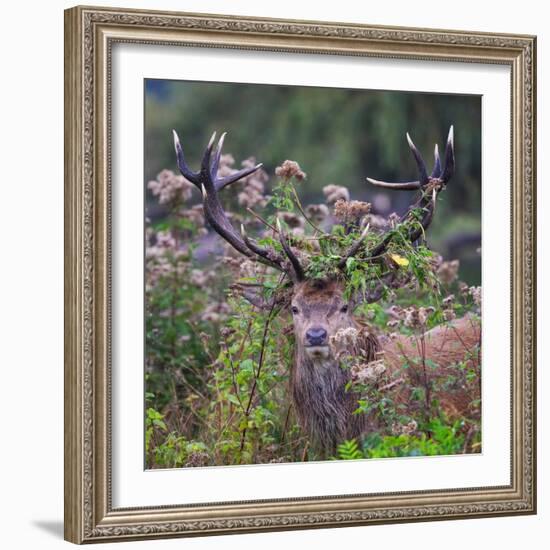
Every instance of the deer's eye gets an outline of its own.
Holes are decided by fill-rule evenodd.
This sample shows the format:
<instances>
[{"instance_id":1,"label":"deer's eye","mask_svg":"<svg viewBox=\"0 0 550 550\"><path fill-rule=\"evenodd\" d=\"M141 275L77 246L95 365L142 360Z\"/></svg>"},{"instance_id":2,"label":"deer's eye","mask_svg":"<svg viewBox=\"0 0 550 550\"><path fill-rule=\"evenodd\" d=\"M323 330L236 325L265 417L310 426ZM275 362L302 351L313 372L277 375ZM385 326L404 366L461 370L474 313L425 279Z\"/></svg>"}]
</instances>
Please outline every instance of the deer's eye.
<instances>
[{"instance_id":1,"label":"deer's eye","mask_svg":"<svg viewBox=\"0 0 550 550\"><path fill-rule=\"evenodd\" d=\"M297 314L299 311L297 307L296 306L292 306L291 309L292 314Z\"/></svg>"},{"instance_id":2,"label":"deer's eye","mask_svg":"<svg viewBox=\"0 0 550 550\"><path fill-rule=\"evenodd\" d=\"M344 304L341 308L340 310L342 313L346 313L347 312L349 307L348 304Z\"/></svg>"}]
</instances>

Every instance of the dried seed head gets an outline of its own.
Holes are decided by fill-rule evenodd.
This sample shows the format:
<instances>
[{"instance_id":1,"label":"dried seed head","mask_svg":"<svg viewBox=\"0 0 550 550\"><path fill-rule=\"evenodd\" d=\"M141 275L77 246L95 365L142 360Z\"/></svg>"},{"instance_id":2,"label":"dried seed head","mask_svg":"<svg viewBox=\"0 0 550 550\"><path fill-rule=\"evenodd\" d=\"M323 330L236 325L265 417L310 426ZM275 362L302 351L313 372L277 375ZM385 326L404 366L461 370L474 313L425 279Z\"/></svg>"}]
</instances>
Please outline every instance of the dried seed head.
<instances>
[{"instance_id":1,"label":"dried seed head","mask_svg":"<svg viewBox=\"0 0 550 550\"><path fill-rule=\"evenodd\" d=\"M311 204L313 205L308 205L305 209L306 214L310 219L316 223L320 223L324 221L329 215L329 211L328 207L324 204Z\"/></svg>"},{"instance_id":2,"label":"dried seed head","mask_svg":"<svg viewBox=\"0 0 550 550\"><path fill-rule=\"evenodd\" d=\"M446 309L442 311L445 321L451 321L455 319L456 318L456 314L454 310L450 309Z\"/></svg>"},{"instance_id":3,"label":"dried seed head","mask_svg":"<svg viewBox=\"0 0 550 550\"><path fill-rule=\"evenodd\" d=\"M306 174L301 169L299 165L296 161L289 160L285 160L282 164L275 169L275 174L279 177L287 180L293 178L293 177L299 181L306 179Z\"/></svg>"},{"instance_id":4,"label":"dried seed head","mask_svg":"<svg viewBox=\"0 0 550 550\"><path fill-rule=\"evenodd\" d=\"M450 294L445 298L443 299L442 304L445 307L447 307L455 303L455 298L454 294Z\"/></svg>"},{"instance_id":5,"label":"dried seed head","mask_svg":"<svg viewBox=\"0 0 550 550\"><path fill-rule=\"evenodd\" d=\"M388 217L388 221L389 225L393 228L398 224L400 220L400 216L397 213L393 212Z\"/></svg>"},{"instance_id":6,"label":"dried seed head","mask_svg":"<svg viewBox=\"0 0 550 550\"><path fill-rule=\"evenodd\" d=\"M287 224L291 229L298 228L303 228L305 223L303 217L300 216L292 212L278 212L277 214L279 218Z\"/></svg>"},{"instance_id":7,"label":"dried seed head","mask_svg":"<svg viewBox=\"0 0 550 550\"><path fill-rule=\"evenodd\" d=\"M340 200L349 201L350 197L349 190L345 187L333 184L329 184L323 188L323 193L326 198L326 202L329 204L333 204Z\"/></svg>"},{"instance_id":8,"label":"dried seed head","mask_svg":"<svg viewBox=\"0 0 550 550\"><path fill-rule=\"evenodd\" d=\"M371 207L371 203L353 200L351 201L342 199L338 199L334 205L334 214L337 219L342 222L358 221L362 218L370 213Z\"/></svg>"},{"instance_id":9,"label":"dried seed head","mask_svg":"<svg viewBox=\"0 0 550 550\"><path fill-rule=\"evenodd\" d=\"M358 338L359 334L358 330L353 327L346 327L339 330L330 337L330 343L337 347L351 347L356 345Z\"/></svg>"},{"instance_id":10,"label":"dried seed head","mask_svg":"<svg viewBox=\"0 0 550 550\"><path fill-rule=\"evenodd\" d=\"M360 383L373 383L378 381L386 371L386 367L382 358L366 363L360 363L352 366L350 372L353 381Z\"/></svg>"},{"instance_id":11,"label":"dried seed head","mask_svg":"<svg viewBox=\"0 0 550 550\"><path fill-rule=\"evenodd\" d=\"M437 275L440 281L444 284L448 285L454 282L458 275L458 271L460 263L459 260L455 260L443 262L437 269Z\"/></svg>"},{"instance_id":12,"label":"dried seed head","mask_svg":"<svg viewBox=\"0 0 550 550\"><path fill-rule=\"evenodd\" d=\"M186 467L203 467L208 465L209 460L209 456L207 452L203 451L192 451L188 454L187 461L185 464Z\"/></svg>"},{"instance_id":13,"label":"dried seed head","mask_svg":"<svg viewBox=\"0 0 550 550\"><path fill-rule=\"evenodd\" d=\"M481 306L482 293L481 288L480 286L473 286L469 288L469 292L473 299L475 304L479 307Z\"/></svg>"},{"instance_id":14,"label":"dried seed head","mask_svg":"<svg viewBox=\"0 0 550 550\"><path fill-rule=\"evenodd\" d=\"M193 184L186 179L181 175L176 175L173 171L164 169L158 174L155 180L149 181L147 186L153 195L158 198L159 204L166 204L171 203L184 202L190 199L192 195Z\"/></svg>"}]
</instances>

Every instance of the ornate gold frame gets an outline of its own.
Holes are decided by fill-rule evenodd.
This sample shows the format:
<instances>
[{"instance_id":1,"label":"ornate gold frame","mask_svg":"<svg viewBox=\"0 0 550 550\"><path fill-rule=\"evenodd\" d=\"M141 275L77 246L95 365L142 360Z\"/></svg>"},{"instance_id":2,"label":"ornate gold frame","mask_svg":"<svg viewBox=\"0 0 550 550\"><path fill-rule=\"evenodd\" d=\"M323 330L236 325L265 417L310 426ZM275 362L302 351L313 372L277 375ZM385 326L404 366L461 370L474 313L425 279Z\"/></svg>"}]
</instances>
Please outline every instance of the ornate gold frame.
<instances>
[{"instance_id":1,"label":"ornate gold frame","mask_svg":"<svg viewBox=\"0 0 550 550\"><path fill-rule=\"evenodd\" d=\"M536 228L535 207L535 91L536 37L528 36L354 25L348 24L98 8L78 7L65 11L65 467L65 538L77 543L207 534L235 533L518 514L531 514L536 512L535 383L536 316L535 275ZM111 45L118 42L131 42L312 53L407 58L503 64L510 67L512 75L512 320L512 481L510 486L408 493L311 498L189 506L112 509L110 495L110 308L109 304L110 232L110 119L109 102Z\"/></svg>"}]
</instances>

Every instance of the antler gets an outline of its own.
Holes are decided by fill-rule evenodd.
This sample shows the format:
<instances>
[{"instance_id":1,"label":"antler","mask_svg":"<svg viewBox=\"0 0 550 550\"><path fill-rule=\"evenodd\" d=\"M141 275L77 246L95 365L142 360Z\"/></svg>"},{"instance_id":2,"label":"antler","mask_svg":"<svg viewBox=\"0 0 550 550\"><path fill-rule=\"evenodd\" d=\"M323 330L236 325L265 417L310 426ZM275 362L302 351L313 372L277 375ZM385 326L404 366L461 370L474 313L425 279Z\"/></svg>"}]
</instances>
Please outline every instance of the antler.
<instances>
[{"instance_id":1,"label":"antler","mask_svg":"<svg viewBox=\"0 0 550 550\"><path fill-rule=\"evenodd\" d=\"M302 280L305 275L297 257L293 252L279 223L277 228L278 236L284 251L290 262L288 267L282 256L273 249L262 247L247 235L242 224L240 234L234 229L227 216L219 199L218 192L225 187L253 173L261 167L261 163L253 167L243 169L222 178L217 177L218 170L224 141L226 133L222 134L218 142L213 158L212 154L216 133L214 132L203 155L200 171L193 172L186 163L183 150L177 134L173 129L174 144L178 167L183 176L197 187L201 192L205 217L215 231L241 254L286 273L294 280Z\"/></svg>"},{"instance_id":2,"label":"antler","mask_svg":"<svg viewBox=\"0 0 550 550\"><path fill-rule=\"evenodd\" d=\"M411 205L405 214L400 218L401 222L412 219L415 211L421 210L421 220L409 232L409 241L414 242L424 233L431 223L435 209L437 197L440 191L443 190L454 173L455 164L454 147L454 132L451 125L448 136L445 151L444 166L442 170L437 143L434 150L434 167L429 177L424 160L407 132L406 134L408 143L417 165L419 174L418 180L399 183L391 183L368 178L368 182L379 187L396 190L419 190L421 194L419 199ZM367 254L371 258L379 256L385 252L393 237L394 233L389 233ZM366 235L365 230L357 241L352 245L347 253L340 262L340 267L344 267L348 258L354 256L359 250Z\"/></svg>"}]
</instances>

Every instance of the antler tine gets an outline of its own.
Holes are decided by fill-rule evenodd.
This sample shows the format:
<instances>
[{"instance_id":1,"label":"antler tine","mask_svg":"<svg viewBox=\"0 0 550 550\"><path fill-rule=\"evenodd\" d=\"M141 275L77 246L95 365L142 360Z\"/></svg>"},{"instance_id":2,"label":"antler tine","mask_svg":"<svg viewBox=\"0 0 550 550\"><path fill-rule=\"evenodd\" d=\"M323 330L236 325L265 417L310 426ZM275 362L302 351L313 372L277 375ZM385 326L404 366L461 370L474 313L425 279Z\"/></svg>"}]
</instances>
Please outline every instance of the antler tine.
<instances>
[{"instance_id":1,"label":"antler tine","mask_svg":"<svg viewBox=\"0 0 550 550\"><path fill-rule=\"evenodd\" d=\"M215 187L214 183L215 175L213 178L211 171L211 157L214 143L216 135L216 131L214 131L206 148L204 152L203 157L201 163L201 168L200 172L201 178L201 182L205 187L207 192L211 193L215 191Z\"/></svg>"},{"instance_id":2,"label":"antler tine","mask_svg":"<svg viewBox=\"0 0 550 550\"><path fill-rule=\"evenodd\" d=\"M279 239L284 251L286 255L290 261L294 271L296 281L302 281L305 277L304 272L299 260L294 253L291 248L288 242L285 234L283 230L279 219L277 217L276 223L279 234Z\"/></svg>"},{"instance_id":3,"label":"antler tine","mask_svg":"<svg viewBox=\"0 0 550 550\"><path fill-rule=\"evenodd\" d=\"M368 182L376 186L396 190L417 190L428 183L429 180L425 163L420 153L407 132L406 135L408 143L417 165L419 173L419 180L399 183L393 183L378 180L371 178L366 178ZM437 164L438 154L436 150L436 166Z\"/></svg>"},{"instance_id":4,"label":"antler tine","mask_svg":"<svg viewBox=\"0 0 550 550\"><path fill-rule=\"evenodd\" d=\"M173 131L176 154L179 168L182 174L199 188L201 192L205 217L214 230L236 250L247 257L255 259L260 262L283 271L283 259L274 252L264 248L251 241L246 235L241 236L233 227L226 214L218 196L218 191L226 185L233 182L258 169L260 165L242 170L226 178L216 179L224 140L226 133L221 135L212 160L212 153L216 132L214 132L206 148L202 158L200 172L192 172L185 162L182 148L176 132Z\"/></svg>"},{"instance_id":5,"label":"antler tine","mask_svg":"<svg viewBox=\"0 0 550 550\"><path fill-rule=\"evenodd\" d=\"M264 165L260 163L253 167L241 169L235 173L216 180L215 184L217 190L220 190L236 181L241 179L255 172Z\"/></svg>"},{"instance_id":6,"label":"antler tine","mask_svg":"<svg viewBox=\"0 0 550 550\"><path fill-rule=\"evenodd\" d=\"M371 184L391 189L402 190L420 190L421 194L418 200L410 206L404 215L400 218L401 222L408 220L415 221L415 211L420 209L421 219L409 229L408 239L413 243L421 237L432 222L435 210L437 197L439 193L452 176L454 172L455 163L454 150L454 131L452 125L449 131L445 153L445 164L442 170L438 146L434 147L434 165L431 177L427 175L425 163L420 153L407 132L408 144L415 158L420 173L419 181L399 183L389 183L368 178L367 179ZM393 232L387 232L368 254L369 258L377 258L385 252L393 237ZM358 252L365 237L364 232L338 264L340 268L345 267L346 260Z\"/></svg>"},{"instance_id":7,"label":"antler tine","mask_svg":"<svg viewBox=\"0 0 550 550\"><path fill-rule=\"evenodd\" d=\"M415 181L395 183L386 182L367 177L366 180L370 183L376 186L396 190L416 190L420 189L421 185L419 181Z\"/></svg>"},{"instance_id":8,"label":"antler tine","mask_svg":"<svg viewBox=\"0 0 550 550\"><path fill-rule=\"evenodd\" d=\"M431 178L440 178L441 174L441 164L438 145L436 144L435 143L434 152L434 166L431 174Z\"/></svg>"},{"instance_id":9,"label":"antler tine","mask_svg":"<svg viewBox=\"0 0 550 550\"><path fill-rule=\"evenodd\" d=\"M447 183L454 173L455 166L454 145L454 128L452 124L450 127L446 145L445 154L445 163L443 171L441 178L444 183Z\"/></svg>"},{"instance_id":10,"label":"antler tine","mask_svg":"<svg viewBox=\"0 0 550 550\"><path fill-rule=\"evenodd\" d=\"M217 176L219 165L220 160L224 141L227 134L225 131L220 137L218 143L210 169L211 178L214 182Z\"/></svg>"},{"instance_id":11,"label":"antler tine","mask_svg":"<svg viewBox=\"0 0 550 550\"><path fill-rule=\"evenodd\" d=\"M247 176L253 173L263 166L262 162L253 167L245 168L227 176L218 179L217 176L224 142L227 132L225 132L220 136L212 162L210 163L210 158L212 151L212 147L215 139L216 131L212 136L203 158L203 166L206 161L206 165L210 164L209 170L210 175L210 179L213 183L213 185L218 192L226 186Z\"/></svg>"},{"instance_id":12,"label":"antler tine","mask_svg":"<svg viewBox=\"0 0 550 550\"><path fill-rule=\"evenodd\" d=\"M179 169L183 176L188 180L194 184L200 189L200 174L197 172L193 172L188 166L185 160L183 150L181 146L177 132L174 130L172 130L173 133L174 145L176 153L177 163Z\"/></svg>"},{"instance_id":13,"label":"antler tine","mask_svg":"<svg viewBox=\"0 0 550 550\"><path fill-rule=\"evenodd\" d=\"M412 153L416 161L419 172L419 181L421 185L425 185L428 181L427 169L424 161L420 153L413 142L408 133L406 133L407 140Z\"/></svg>"}]
</instances>

